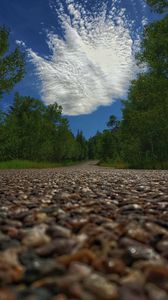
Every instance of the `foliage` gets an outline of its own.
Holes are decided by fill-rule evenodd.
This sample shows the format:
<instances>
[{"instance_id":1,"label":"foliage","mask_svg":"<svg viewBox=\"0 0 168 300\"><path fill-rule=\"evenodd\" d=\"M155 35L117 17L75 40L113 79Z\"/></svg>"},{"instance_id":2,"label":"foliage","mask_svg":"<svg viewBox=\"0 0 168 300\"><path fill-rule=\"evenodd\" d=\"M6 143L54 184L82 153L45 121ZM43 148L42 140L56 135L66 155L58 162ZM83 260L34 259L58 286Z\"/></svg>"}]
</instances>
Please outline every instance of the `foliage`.
<instances>
[{"instance_id":1,"label":"foliage","mask_svg":"<svg viewBox=\"0 0 168 300\"><path fill-rule=\"evenodd\" d=\"M0 111L0 161L14 160L14 166L15 164L15 160L23 160L55 162L78 160L83 160L87 158L87 144L81 132L75 138L69 128L69 125L67 119L62 117L62 108L56 103L51 105L45 106L43 102L28 96L24 97L16 93L13 103L9 110L5 112ZM24 55L17 47L13 52L9 53L9 30L4 27L0 27L0 97L1 99L4 92L10 92L16 83L22 79L24 75Z\"/></svg>"},{"instance_id":2,"label":"foliage","mask_svg":"<svg viewBox=\"0 0 168 300\"><path fill-rule=\"evenodd\" d=\"M123 119L121 126L121 129L123 137L123 147L124 159L128 162L130 166L145 168L164 168L167 166L168 158L168 124L167 120L168 112L168 34L168 16L166 16L162 19L149 25L145 28L142 46L142 51L139 57L141 61L147 63L148 67L147 72L140 75L137 80L133 81L129 91L128 100L124 102Z\"/></svg>"},{"instance_id":3,"label":"foliage","mask_svg":"<svg viewBox=\"0 0 168 300\"><path fill-rule=\"evenodd\" d=\"M33 161L21 160L20 160L9 160L11 161L6 161L0 162L0 169L36 169L53 168L65 166L69 166L74 165L74 161L67 161L59 163L40 162Z\"/></svg>"},{"instance_id":4,"label":"foliage","mask_svg":"<svg viewBox=\"0 0 168 300\"><path fill-rule=\"evenodd\" d=\"M167 11L168 9L168 1L166 0L147 0L147 2L151 7L153 10L159 13L162 13Z\"/></svg>"},{"instance_id":5,"label":"foliage","mask_svg":"<svg viewBox=\"0 0 168 300\"><path fill-rule=\"evenodd\" d=\"M116 119L116 117L112 115L109 119L106 126L110 128L105 130L104 129L103 133L99 133L99 132L93 137L89 139L89 158L92 159L100 159L104 161L111 159L115 160L120 154L121 149L120 144L120 131L119 126L120 122Z\"/></svg>"},{"instance_id":6,"label":"foliage","mask_svg":"<svg viewBox=\"0 0 168 300\"><path fill-rule=\"evenodd\" d=\"M76 139L78 150L79 155L78 156L78 160L83 160L87 158L88 156L88 148L87 143L82 131L78 131L76 138Z\"/></svg>"},{"instance_id":7,"label":"foliage","mask_svg":"<svg viewBox=\"0 0 168 300\"><path fill-rule=\"evenodd\" d=\"M165 169L168 168L168 16L165 15L162 19L156 22L152 23L145 27L141 52L138 56L138 62L146 65L146 71L140 74L138 78L132 82L128 95L128 99L123 102L123 120L118 123L115 117L111 116L107 124L109 129L91 139L89 143L91 149L89 152L92 157L98 157L101 161L101 165L116 167L124 165L134 168L150 168L154 169L159 168ZM168 8L168 1L162 1L148 0L148 3L151 4L153 9L161 12ZM98 147L99 151L95 151Z\"/></svg>"},{"instance_id":8,"label":"foliage","mask_svg":"<svg viewBox=\"0 0 168 300\"><path fill-rule=\"evenodd\" d=\"M140 55L139 54L139 58L141 62L147 63L150 72L155 72L157 77L161 74L162 74L166 76L168 75L168 15L161 20L153 23L146 27L145 26L144 37L142 44L142 51Z\"/></svg>"},{"instance_id":9,"label":"foliage","mask_svg":"<svg viewBox=\"0 0 168 300\"><path fill-rule=\"evenodd\" d=\"M16 83L17 83L23 78L24 74L24 56L21 52L18 47L12 52L8 54L9 50L9 30L4 27L0 27L0 98L2 98L3 93L11 91Z\"/></svg>"},{"instance_id":10,"label":"foliage","mask_svg":"<svg viewBox=\"0 0 168 300\"><path fill-rule=\"evenodd\" d=\"M42 161L58 162L70 160L76 160L79 158L84 159L86 158L83 153L83 149L79 147L78 143L75 139L69 128L68 120L61 116L62 108L56 104L57 103L47 106L39 100L28 96L24 97L16 93L13 104L10 108L8 112L4 114L0 125L0 160L15 160L19 159L23 160Z\"/></svg>"},{"instance_id":11,"label":"foliage","mask_svg":"<svg viewBox=\"0 0 168 300\"><path fill-rule=\"evenodd\" d=\"M128 169L129 166L124 161L120 160L116 160L116 161L112 159L108 159L110 160L103 161L103 160L98 163L99 166L106 167L110 167L116 169Z\"/></svg>"},{"instance_id":12,"label":"foliage","mask_svg":"<svg viewBox=\"0 0 168 300\"><path fill-rule=\"evenodd\" d=\"M119 122L116 117L115 115L111 115L108 122L107 123L107 127L112 130L115 129L119 127Z\"/></svg>"}]
</instances>

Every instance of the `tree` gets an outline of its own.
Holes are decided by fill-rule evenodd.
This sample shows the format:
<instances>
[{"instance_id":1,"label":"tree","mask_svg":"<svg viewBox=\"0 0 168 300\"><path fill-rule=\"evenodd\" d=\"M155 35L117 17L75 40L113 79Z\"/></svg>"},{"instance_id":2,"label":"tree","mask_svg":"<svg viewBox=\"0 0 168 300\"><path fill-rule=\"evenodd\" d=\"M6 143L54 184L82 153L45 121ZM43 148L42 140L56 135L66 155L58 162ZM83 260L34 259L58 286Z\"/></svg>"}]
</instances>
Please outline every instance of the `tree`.
<instances>
[{"instance_id":1,"label":"tree","mask_svg":"<svg viewBox=\"0 0 168 300\"><path fill-rule=\"evenodd\" d=\"M168 160L168 155L167 151L168 145L168 126L167 122L168 108L168 79L163 76L159 78L152 73L146 73L148 74L143 74L136 80L132 84L128 96L128 100L124 102L123 119L121 126L123 137L122 136L124 151L124 158L128 161L131 166L137 167L139 166L144 167L148 164L155 164L155 162L163 162Z\"/></svg>"},{"instance_id":2,"label":"tree","mask_svg":"<svg viewBox=\"0 0 168 300\"><path fill-rule=\"evenodd\" d=\"M76 141L78 145L78 159L81 160L85 160L87 158L88 154L88 150L87 143L82 131L78 131L76 138Z\"/></svg>"},{"instance_id":3,"label":"tree","mask_svg":"<svg viewBox=\"0 0 168 300\"><path fill-rule=\"evenodd\" d=\"M128 100L124 102L123 119L121 125L124 159L133 167L153 168L158 167L167 167L168 157L168 124L167 120L168 110L168 31L168 16L164 16L161 20L152 23L145 27L141 53L138 55L139 61L145 63L148 69L135 80L132 83L129 91ZM168 1L161 1L149 0L148 2L155 11L163 13L168 9Z\"/></svg>"},{"instance_id":4,"label":"tree","mask_svg":"<svg viewBox=\"0 0 168 300\"><path fill-rule=\"evenodd\" d=\"M116 117L115 115L111 115L109 118L109 119L107 123L107 127L113 131L114 130L118 128L119 126L119 122Z\"/></svg>"},{"instance_id":5,"label":"tree","mask_svg":"<svg viewBox=\"0 0 168 300\"><path fill-rule=\"evenodd\" d=\"M24 67L25 63L24 60L24 56L21 52L18 47L12 52L8 55L9 47L9 30L4 27L0 27L0 98L2 98L3 93L11 91L15 85L17 83L23 78L24 74Z\"/></svg>"},{"instance_id":6,"label":"tree","mask_svg":"<svg viewBox=\"0 0 168 300\"><path fill-rule=\"evenodd\" d=\"M115 161L117 156L131 167L138 168L168 168L168 124L167 120L168 112L168 16L165 14L161 20L152 23L145 27L141 50L138 56L138 62L146 65L147 69L136 78L132 83L130 87L127 100L123 102L123 119L118 125L115 116L111 116L107 124L110 130L105 130L101 135L101 151L100 158L103 160L110 160ZM168 1L149 0L148 2L155 11L164 12L168 9ZM97 140L93 136L92 141Z\"/></svg>"},{"instance_id":7,"label":"tree","mask_svg":"<svg viewBox=\"0 0 168 300\"><path fill-rule=\"evenodd\" d=\"M168 1L166 0L147 0L148 5L150 5L153 10L159 13L163 13L167 11L168 11Z\"/></svg>"},{"instance_id":8,"label":"tree","mask_svg":"<svg viewBox=\"0 0 168 300\"><path fill-rule=\"evenodd\" d=\"M41 101L32 97L26 96L24 97L17 93L16 92L13 104L12 105L7 113L2 115L0 122L0 141L4 141L0 143L0 160L15 159L22 159L46 161L57 161L74 160L77 155L77 143L69 128L69 124L66 118L63 118L61 114L62 108L57 103L47 106Z\"/></svg>"},{"instance_id":9,"label":"tree","mask_svg":"<svg viewBox=\"0 0 168 300\"><path fill-rule=\"evenodd\" d=\"M100 159L102 154L102 136L103 134L98 131L97 131L96 135L90 138L88 142L88 153L89 159Z\"/></svg>"},{"instance_id":10,"label":"tree","mask_svg":"<svg viewBox=\"0 0 168 300\"><path fill-rule=\"evenodd\" d=\"M144 34L144 38L142 44L142 51L138 56L140 62L147 63L149 70L147 71L151 71L156 73L156 77L162 74L167 77L168 75L168 15L161 20L157 22L155 22L149 25L145 28Z\"/></svg>"}]
</instances>

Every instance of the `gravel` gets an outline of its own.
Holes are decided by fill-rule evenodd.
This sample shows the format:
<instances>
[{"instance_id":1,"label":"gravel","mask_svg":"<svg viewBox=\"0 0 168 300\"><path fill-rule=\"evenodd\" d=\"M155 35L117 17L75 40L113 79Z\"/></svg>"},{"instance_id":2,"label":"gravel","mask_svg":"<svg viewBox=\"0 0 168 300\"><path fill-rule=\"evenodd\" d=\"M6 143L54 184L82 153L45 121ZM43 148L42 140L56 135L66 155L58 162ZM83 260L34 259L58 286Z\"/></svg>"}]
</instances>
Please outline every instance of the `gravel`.
<instances>
[{"instance_id":1,"label":"gravel","mask_svg":"<svg viewBox=\"0 0 168 300\"><path fill-rule=\"evenodd\" d=\"M168 300L168 171L116 170L98 167L91 164L85 164L80 166L55 169L35 170L0 170L0 300L78 300Z\"/></svg>"}]
</instances>

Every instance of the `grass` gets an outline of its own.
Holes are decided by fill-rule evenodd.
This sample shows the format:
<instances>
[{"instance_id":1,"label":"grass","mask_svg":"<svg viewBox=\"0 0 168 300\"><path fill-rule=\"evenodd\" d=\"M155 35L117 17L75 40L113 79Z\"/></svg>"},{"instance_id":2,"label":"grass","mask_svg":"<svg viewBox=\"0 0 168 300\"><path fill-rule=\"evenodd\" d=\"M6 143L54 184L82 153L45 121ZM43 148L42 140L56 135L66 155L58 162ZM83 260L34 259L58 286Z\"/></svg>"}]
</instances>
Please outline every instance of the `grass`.
<instances>
[{"instance_id":1,"label":"grass","mask_svg":"<svg viewBox=\"0 0 168 300\"><path fill-rule=\"evenodd\" d=\"M105 161L101 161L97 164L100 166L106 167L110 167L116 169L128 169L129 167L125 162L121 161L118 161L109 160Z\"/></svg>"},{"instance_id":2,"label":"grass","mask_svg":"<svg viewBox=\"0 0 168 300\"><path fill-rule=\"evenodd\" d=\"M76 162L68 161L67 163L67 161L60 163L55 163L43 162L39 162L24 160L12 160L10 161L6 161L0 162L0 169L38 169L49 168L53 168L65 166L70 166L76 164Z\"/></svg>"},{"instance_id":3,"label":"grass","mask_svg":"<svg viewBox=\"0 0 168 300\"><path fill-rule=\"evenodd\" d=\"M109 159L110 160L104 161L103 160L98 163L99 166L108 167L110 167L116 169L134 169L157 170L168 170L168 162L161 162L157 161L151 162L144 162L143 164L139 165L130 165L123 161L119 160L113 161Z\"/></svg>"}]
</instances>

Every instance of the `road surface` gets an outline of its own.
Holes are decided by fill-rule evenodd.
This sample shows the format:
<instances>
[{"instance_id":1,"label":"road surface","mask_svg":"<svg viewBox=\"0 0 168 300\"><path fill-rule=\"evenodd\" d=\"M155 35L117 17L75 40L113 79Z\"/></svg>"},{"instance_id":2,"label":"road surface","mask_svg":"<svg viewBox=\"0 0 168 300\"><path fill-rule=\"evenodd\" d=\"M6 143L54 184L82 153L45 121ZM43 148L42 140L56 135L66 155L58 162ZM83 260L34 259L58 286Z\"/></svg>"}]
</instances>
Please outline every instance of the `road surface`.
<instances>
[{"instance_id":1,"label":"road surface","mask_svg":"<svg viewBox=\"0 0 168 300\"><path fill-rule=\"evenodd\" d=\"M83 165L57 169L35 170L0 170L0 300L68 300L114 300L168 300L168 171L116 170L98 167L91 162Z\"/></svg>"}]
</instances>

